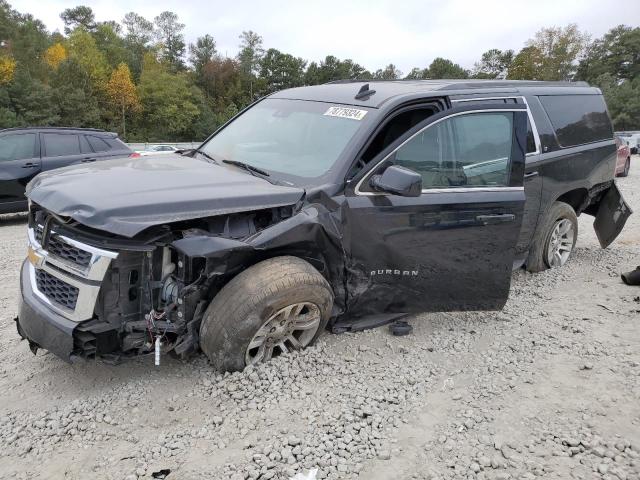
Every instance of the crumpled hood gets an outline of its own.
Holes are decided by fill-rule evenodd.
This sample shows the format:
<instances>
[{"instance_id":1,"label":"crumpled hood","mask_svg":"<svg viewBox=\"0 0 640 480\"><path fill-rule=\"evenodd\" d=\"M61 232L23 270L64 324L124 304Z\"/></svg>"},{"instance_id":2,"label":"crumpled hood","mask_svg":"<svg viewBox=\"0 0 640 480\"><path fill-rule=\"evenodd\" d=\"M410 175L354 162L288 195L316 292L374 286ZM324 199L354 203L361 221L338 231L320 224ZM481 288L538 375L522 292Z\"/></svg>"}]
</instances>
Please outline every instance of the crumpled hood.
<instances>
[{"instance_id":1,"label":"crumpled hood","mask_svg":"<svg viewBox=\"0 0 640 480\"><path fill-rule=\"evenodd\" d=\"M149 226L209 216L296 204L304 194L304 189L276 185L232 167L216 165L200 159L173 154L111 160L63 168L39 174L27 187L27 196L34 202L48 210L62 216L70 217L87 226L131 238Z\"/></svg>"}]
</instances>

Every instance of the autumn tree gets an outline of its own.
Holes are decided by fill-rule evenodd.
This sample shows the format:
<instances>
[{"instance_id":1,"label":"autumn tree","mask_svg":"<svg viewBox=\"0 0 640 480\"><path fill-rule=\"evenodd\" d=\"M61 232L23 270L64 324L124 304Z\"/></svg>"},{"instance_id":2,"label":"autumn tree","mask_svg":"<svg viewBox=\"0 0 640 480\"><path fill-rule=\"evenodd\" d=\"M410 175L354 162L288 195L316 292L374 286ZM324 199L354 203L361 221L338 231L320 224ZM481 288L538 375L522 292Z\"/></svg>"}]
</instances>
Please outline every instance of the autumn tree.
<instances>
[{"instance_id":1,"label":"autumn tree","mask_svg":"<svg viewBox=\"0 0 640 480\"><path fill-rule=\"evenodd\" d=\"M0 56L0 85L8 84L13 80L15 72L16 66L16 61L12 58L8 56Z\"/></svg>"},{"instance_id":2,"label":"autumn tree","mask_svg":"<svg viewBox=\"0 0 640 480\"><path fill-rule=\"evenodd\" d=\"M136 88L132 80L130 71L128 67L125 63L121 63L114 69L106 86L106 92L111 104L119 110L121 114L123 138L126 138L126 111L136 111L140 109L140 104Z\"/></svg>"},{"instance_id":3,"label":"autumn tree","mask_svg":"<svg viewBox=\"0 0 640 480\"><path fill-rule=\"evenodd\" d=\"M58 42L48 48L45 52L44 58L46 63L53 69L57 69L61 62L67 58L67 52L65 48L62 44Z\"/></svg>"}]
</instances>

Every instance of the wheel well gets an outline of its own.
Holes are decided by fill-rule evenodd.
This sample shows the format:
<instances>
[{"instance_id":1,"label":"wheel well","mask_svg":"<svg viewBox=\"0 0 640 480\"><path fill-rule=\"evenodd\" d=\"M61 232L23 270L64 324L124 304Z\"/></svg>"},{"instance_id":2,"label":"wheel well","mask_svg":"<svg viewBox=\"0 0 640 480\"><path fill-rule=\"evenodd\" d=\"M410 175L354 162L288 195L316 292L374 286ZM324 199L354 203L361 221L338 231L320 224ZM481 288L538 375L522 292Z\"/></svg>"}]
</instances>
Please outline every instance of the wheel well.
<instances>
[{"instance_id":1,"label":"wheel well","mask_svg":"<svg viewBox=\"0 0 640 480\"><path fill-rule=\"evenodd\" d=\"M573 208L578 216L586 206L585 203L588 198L588 190L585 188L579 188L567 192L562 195L555 200L569 204Z\"/></svg>"}]
</instances>

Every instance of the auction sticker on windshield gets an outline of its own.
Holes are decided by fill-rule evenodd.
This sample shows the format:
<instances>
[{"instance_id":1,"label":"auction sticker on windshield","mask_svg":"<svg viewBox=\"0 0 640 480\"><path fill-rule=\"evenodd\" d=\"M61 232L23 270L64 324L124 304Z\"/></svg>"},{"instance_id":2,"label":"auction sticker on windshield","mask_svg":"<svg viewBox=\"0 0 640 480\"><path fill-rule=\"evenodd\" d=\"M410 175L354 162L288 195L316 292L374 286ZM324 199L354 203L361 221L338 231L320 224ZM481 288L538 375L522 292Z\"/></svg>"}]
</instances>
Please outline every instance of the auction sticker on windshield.
<instances>
[{"instance_id":1,"label":"auction sticker on windshield","mask_svg":"<svg viewBox=\"0 0 640 480\"><path fill-rule=\"evenodd\" d=\"M357 120L362 120L368 111L359 109L334 106L328 109L323 115L336 117L347 118Z\"/></svg>"}]
</instances>

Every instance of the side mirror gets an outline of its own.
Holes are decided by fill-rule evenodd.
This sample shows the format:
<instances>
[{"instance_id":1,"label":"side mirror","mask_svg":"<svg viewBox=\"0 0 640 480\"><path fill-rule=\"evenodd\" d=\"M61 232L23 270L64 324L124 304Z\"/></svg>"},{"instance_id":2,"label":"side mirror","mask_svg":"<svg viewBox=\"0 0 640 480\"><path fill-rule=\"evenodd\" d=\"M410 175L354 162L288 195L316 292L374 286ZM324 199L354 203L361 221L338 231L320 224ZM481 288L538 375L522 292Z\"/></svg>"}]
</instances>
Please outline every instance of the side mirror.
<instances>
[{"instance_id":1,"label":"side mirror","mask_svg":"<svg viewBox=\"0 0 640 480\"><path fill-rule=\"evenodd\" d=\"M416 197L421 195L422 189L422 178L420 174L404 167L393 165L387 168L381 175L374 175L369 182L371 187L377 191L381 191L408 197Z\"/></svg>"}]
</instances>

